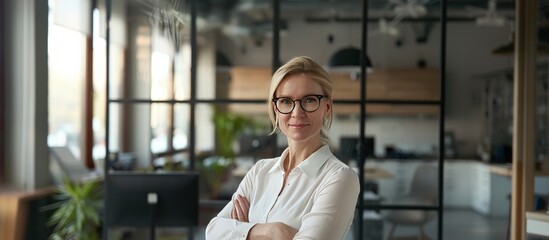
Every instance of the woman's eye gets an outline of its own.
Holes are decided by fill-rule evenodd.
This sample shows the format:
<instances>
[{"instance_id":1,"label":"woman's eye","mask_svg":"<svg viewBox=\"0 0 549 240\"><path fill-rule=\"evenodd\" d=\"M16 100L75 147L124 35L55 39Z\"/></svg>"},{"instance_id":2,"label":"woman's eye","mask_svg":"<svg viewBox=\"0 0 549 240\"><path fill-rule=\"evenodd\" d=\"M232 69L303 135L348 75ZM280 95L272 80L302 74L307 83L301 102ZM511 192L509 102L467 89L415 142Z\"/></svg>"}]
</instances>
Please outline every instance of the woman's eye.
<instances>
[{"instance_id":1,"label":"woman's eye","mask_svg":"<svg viewBox=\"0 0 549 240\"><path fill-rule=\"evenodd\" d=\"M291 104L292 101L286 98L282 98L284 99L280 99L279 102L282 104Z\"/></svg>"},{"instance_id":2,"label":"woman's eye","mask_svg":"<svg viewBox=\"0 0 549 240\"><path fill-rule=\"evenodd\" d=\"M315 99L312 97L307 97L303 99L303 102L306 103L311 103L315 102Z\"/></svg>"}]
</instances>

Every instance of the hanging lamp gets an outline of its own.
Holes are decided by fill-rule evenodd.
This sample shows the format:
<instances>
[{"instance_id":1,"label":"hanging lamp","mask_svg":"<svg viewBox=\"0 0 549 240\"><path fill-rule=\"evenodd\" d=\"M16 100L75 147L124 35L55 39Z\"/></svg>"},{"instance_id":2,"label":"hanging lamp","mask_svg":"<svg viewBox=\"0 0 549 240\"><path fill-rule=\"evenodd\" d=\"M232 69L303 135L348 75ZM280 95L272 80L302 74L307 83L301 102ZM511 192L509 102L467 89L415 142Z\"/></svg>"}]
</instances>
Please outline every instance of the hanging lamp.
<instances>
[{"instance_id":1,"label":"hanging lamp","mask_svg":"<svg viewBox=\"0 0 549 240\"><path fill-rule=\"evenodd\" d=\"M359 49L352 47L346 47L335 52L330 58L329 63L329 67L359 67L361 66L360 61L361 52ZM371 60L370 60L368 56L366 56L366 60L365 64L367 68L371 68L372 66Z\"/></svg>"}]
</instances>

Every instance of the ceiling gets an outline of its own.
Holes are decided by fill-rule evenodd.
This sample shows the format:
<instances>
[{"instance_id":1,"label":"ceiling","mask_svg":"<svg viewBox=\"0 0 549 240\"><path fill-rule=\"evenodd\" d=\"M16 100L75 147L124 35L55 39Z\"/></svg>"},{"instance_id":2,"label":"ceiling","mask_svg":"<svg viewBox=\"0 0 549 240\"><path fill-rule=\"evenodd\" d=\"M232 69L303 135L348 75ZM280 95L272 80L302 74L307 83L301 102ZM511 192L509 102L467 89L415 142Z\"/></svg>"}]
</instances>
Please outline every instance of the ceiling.
<instances>
[{"instance_id":1,"label":"ceiling","mask_svg":"<svg viewBox=\"0 0 549 240\"><path fill-rule=\"evenodd\" d=\"M347 16L360 17L362 9L363 0L281 0L281 17L288 20L311 17L310 18L330 16L344 18ZM254 14L258 17L262 14L272 18L272 6L273 0L199 0L199 13L204 16L214 16L222 18L226 18L230 15L245 13ZM421 4L428 10L428 16L439 16L441 0L368 0L369 14L373 18L381 16L386 17L394 14L394 10L398 2L405 2L409 3L413 2L417 5ZM476 17L467 8L487 8L489 0L447 0L448 12L448 16L456 18L472 18ZM496 0L497 10L503 14L512 17L514 10L515 0ZM549 12L549 0L538 0L540 7L544 13Z\"/></svg>"},{"instance_id":2,"label":"ceiling","mask_svg":"<svg viewBox=\"0 0 549 240\"><path fill-rule=\"evenodd\" d=\"M281 8L282 30L286 27L286 22L297 21L322 22L332 21L351 22L360 22L362 18L363 1L368 1L368 14L369 22L379 23L380 27L382 21L395 25L399 22L411 21L416 22L440 22L441 10L441 0L280 0ZM231 27L228 32L239 34L244 31L248 36L252 32L258 32L266 34L272 32L273 6L274 0L198 0L198 13L201 21L207 23L206 29ZM475 22L480 25L505 26L512 26L514 18L515 0L447 0L447 21L466 21ZM549 0L538 0L541 21L549 23ZM188 6L190 0L163 0L172 6L175 1L179 7L189 10L184 6ZM487 19L491 21L478 23ZM135 0L139 1L152 1L150 0ZM488 6L492 3L492 9Z\"/></svg>"}]
</instances>

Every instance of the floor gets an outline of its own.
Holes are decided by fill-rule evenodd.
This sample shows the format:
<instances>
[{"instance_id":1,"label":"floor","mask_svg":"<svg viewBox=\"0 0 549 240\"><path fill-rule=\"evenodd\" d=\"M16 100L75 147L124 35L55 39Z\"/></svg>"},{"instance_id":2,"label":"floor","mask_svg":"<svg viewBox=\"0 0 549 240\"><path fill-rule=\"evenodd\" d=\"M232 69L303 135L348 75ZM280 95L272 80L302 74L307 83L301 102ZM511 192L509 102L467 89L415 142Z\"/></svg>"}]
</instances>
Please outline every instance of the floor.
<instances>
[{"instance_id":1,"label":"floor","mask_svg":"<svg viewBox=\"0 0 549 240\"><path fill-rule=\"evenodd\" d=\"M471 210L445 210L444 215L443 240L460 240L464 239L473 240L503 240L507 239L507 223L508 221L506 217L488 217ZM413 237L418 235L419 231L417 227L402 227L398 226L394 235L398 239L418 239ZM437 239L437 221L432 221L425 226L424 230L429 239ZM389 232L390 225L386 223L384 225L384 239L386 238ZM346 238L350 240L351 238Z\"/></svg>"},{"instance_id":2,"label":"floor","mask_svg":"<svg viewBox=\"0 0 549 240\"><path fill-rule=\"evenodd\" d=\"M488 217L471 210L445 210L444 217L443 240L507 240L507 217ZM386 222L378 222L368 225L379 224L378 226L373 225L372 230L364 230L365 232L370 231L370 235L374 235L374 237L366 237L362 240L386 240L390 229L390 224ZM187 239L187 233L186 229L157 229L157 240L172 240ZM135 240L148 239L148 232L145 228L138 231L133 230L131 233L127 231L119 231L118 234L114 234L108 239L123 240ZM400 226L396 228L393 240L416 240L419 232L417 227L410 227ZM437 221L433 221L425 225L424 230L429 239L437 239ZM194 240L205 240L204 234L205 227L199 227L194 229ZM350 231L345 240L356 240L353 236L353 231ZM376 237L375 231L379 231L382 230ZM122 232L127 232L124 237Z\"/></svg>"}]
</instances>

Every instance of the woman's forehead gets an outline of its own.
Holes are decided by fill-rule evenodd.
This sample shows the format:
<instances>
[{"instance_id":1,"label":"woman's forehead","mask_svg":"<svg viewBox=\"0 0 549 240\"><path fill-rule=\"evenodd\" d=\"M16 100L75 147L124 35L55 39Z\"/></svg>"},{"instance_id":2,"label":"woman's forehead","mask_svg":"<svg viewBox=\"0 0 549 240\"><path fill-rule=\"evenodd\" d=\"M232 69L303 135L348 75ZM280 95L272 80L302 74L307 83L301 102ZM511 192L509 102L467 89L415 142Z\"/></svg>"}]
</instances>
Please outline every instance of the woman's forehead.
<instances>
[{"instance_id":1,"label":"woman's forehead","mask_svg":"<svg viewBox=\"0 0 549 240\"><path fill-rule=\"evenodd\" d=\"M305 74L298 74L292 75L287 77L278 85L276 93L280 95L284 94L285 95L295 95L322 94L322 88L320 84L319 84L309 76Z\"/></svg>"}]
</instances>

